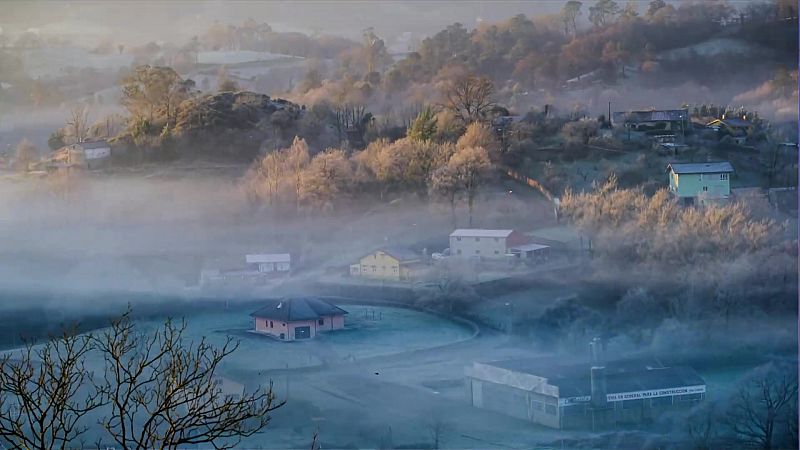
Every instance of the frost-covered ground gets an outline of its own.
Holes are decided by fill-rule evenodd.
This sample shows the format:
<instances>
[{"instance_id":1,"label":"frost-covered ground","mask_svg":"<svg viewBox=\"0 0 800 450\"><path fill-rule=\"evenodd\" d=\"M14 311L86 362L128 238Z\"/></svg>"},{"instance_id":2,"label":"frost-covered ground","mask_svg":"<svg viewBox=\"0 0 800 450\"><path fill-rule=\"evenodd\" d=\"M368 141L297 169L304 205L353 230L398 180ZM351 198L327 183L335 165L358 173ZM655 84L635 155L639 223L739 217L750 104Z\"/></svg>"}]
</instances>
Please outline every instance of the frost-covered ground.
<instances>
[{"instance_id":1,"label":"frost-covered ground","mask_svg":"<svg viewBox=\"0 0 800 450\"><path fill-rule=\"evenodd\" d=\"M351 305L341 305L348 313L345 320L345 329L321 334L315 339L307 341L281 342L270 337L250 332L252 328L252 318L248 315L257 307L251 306L238 306L222 311L193 315L186 318L187 338L195 340L205 337L213 344L222 345L229 336L239 341L239 348L225 362L222 374L234 379L241 378L246 382L257 374L268 370L329 365L378 356L382 356L423 349L454 343L471 337L471 331L463 326L430 314L406 309L386 307ZM142 323L148 327L157 326L157 321Z\"/></svg>"}]
</instances>

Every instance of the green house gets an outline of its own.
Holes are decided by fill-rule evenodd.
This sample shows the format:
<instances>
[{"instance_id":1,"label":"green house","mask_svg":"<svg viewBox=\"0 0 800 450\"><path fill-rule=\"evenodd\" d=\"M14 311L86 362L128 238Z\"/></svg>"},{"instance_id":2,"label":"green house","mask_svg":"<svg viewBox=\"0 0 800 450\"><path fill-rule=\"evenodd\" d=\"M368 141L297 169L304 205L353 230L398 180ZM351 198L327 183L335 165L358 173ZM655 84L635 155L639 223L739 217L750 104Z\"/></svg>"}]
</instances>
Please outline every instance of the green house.
<instances>
[{"instance_id":1,"label":"green house","mask_svg":"<svg viewBox=\"0 0 800 450\"><path fill-rule=\"evenodd\" d=\"M730 177L734 170L732 166L728 161L722 162L690 163L673 163L666 166L669 174L669 189L671 193L689 205L696 201L724 199L730 195Z\"/></svg>"}]
</instances>

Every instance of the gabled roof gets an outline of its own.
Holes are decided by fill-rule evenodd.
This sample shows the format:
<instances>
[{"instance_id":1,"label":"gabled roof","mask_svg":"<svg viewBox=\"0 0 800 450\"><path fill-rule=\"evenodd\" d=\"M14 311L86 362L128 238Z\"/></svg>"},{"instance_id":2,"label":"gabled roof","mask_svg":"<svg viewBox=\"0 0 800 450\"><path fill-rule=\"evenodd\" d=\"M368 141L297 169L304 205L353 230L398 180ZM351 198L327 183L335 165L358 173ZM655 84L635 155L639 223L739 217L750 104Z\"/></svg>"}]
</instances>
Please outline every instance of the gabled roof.
<instances>
[{"instance_id":1,"label":"gabled roof","mask_svg":"<svg viewBox=\"0 0 800 450\"><path fill-rule=\"evenodd\" d=\"M383 247L375 251L381 251L395 258L400 262L409 261L415 261L420 259L420 256L414 251L406 247L396 246L390 246L386 247Z\"/></svg>"},{"instance_id":2,"label":"gabled roof","mask_svg":"<svg viewBox=\"0 0 800 450\"><path fill-rule=\"evenodd\" d=\"M707 126L710 126L718 124L724 124L727 126L734 128L747 128L754 125L749 121L744 119L734 118L729 118L727 119L716 119L708 123Z\"/></svg>"},{"instance_id":3,"label":"gabled roof","mask_svg":"<svg viewBox=\"0 0 800 450\"><path fill-rule=\"evenodd\" d=\"M346 311L328 302L315 297L298 297L294 298L269 300L265 306L250 314L253 317L265 318L287 322L306 320L316 320L322 317L347 314Z\"/></svg>"},{"instance_id":4,"label":"gabled roof","mask_svg":"<svg viewBox=\"0 0 800 450\"><path fill-rule=\"evenodd\" d=\"M672 163L667 166L667 170L670 170L678 174L690 174L713 173L730 173L734 172L733 166L727 160L722 162L694 163Z\"/></svg>"},{"instance_id":5,"label":"gabled roof","mask_svg":"<svg viewBox=\"0 0 800 450\"><path fill-rule=\"evenodd\" d=\"M456 229L449 235L452 237L490 237L507 238L514 230L508 229Z\"/></svg>"},{"instance_id":6,"label":"gabled roof","mask_svg":"<svg viewBox=\"0 0 800 450\"><path fill-rule=\"evenodd\" d=\"M286 253L274 254L250 254L246 255L246 263L267 263L286 262L290 262L291 260L290 254Z\"/></svg>"}]
</instances>

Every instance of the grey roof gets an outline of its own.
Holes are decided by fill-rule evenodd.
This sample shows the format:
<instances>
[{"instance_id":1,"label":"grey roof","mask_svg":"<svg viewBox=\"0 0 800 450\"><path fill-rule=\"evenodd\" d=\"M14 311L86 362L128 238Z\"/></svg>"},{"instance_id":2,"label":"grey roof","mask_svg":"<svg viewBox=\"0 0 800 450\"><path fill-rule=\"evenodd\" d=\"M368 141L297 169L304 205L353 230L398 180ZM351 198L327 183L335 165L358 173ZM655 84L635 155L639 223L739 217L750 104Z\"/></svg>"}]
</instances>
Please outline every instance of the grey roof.
<instances>
[{"instance_id":1,"label":"grey roof","mask_svg":"<svg viewBox=\"0 0 800 450\"><path fill-rule=\"evenodd\" d=\"M734 169L730 162L723 161L721 162L693 163L670 163L667 167L668 170L672 170L674 173L681 174L719 173L730 173L734 172Z\"/></svg>"},{"instance_id":2,"label":"grey roof","mask_svg":"<svg viewBox=\"0 0 800 450\"><path fill-rule=\"evenodd\" d=\"M753 125L753 123L749 121L744 119L734 118L727 118L729 119L724 119L723 122L729 126L736 127L741 127L745 128L749 127Z\"/></svg>"},{"instance_id":3,"label":"grey roof","mask_svg":"<svg viewBox=\"0 0 800 450\"><path fill-rule=\"evenodd\" d=\"M510 229L457 229L450 233L450 237L491 237L506 238L512 234L514 230Z\"/></svg>"},{"instance_id":4,"label":"grey roof","mask_svg":"<svg viewBox=\"0 0 800 450\"><path fill-rule=\"evenodd\" d=\"M419 260L420 256L414 251L406 247L396 246L387 246L379 249L376 251L381 251L401 261L412 261Z\"/></svg>"},{"instance_id":5,"label":"grey roof","mask_svg":"<svg viewBox=\"0 0 800 450\"><path fill-rule=\"evenodd\" d=\"M607 393L611 394L702 385L706 384L704 379L690 366L665 366L655 359L633 359L608 362L605 367ZM559 387L559 397L563 398L591 396L590 364L560 365L552 358L533 358L494 362L487 364L513 371L525 373L546 378L548 384Z\"/></svg>"},{"instance_id":6,"label":"grey roof","mask_svg":"<svg viewBox=\"0 0 800 450\"><path fill-rule=\"evenodd\" d=\"M641 123L639 122L669 121L680 121L689 119L689 114L687 109L680 109L678 110L661 110L639 111L617 112L612 113L612 117L613 121L618 122Z\"/></svg>"},{"instance_id":7,"label":"grey roof","mask_svg":"<svg viewBox=\"0 0 800 450\"><path fill-rule=\"evenodd\" d=\"M250 314L251 316L265 318L287 322L306 320L315 320L327 316L344 315L348 312L328 302L315 297L298 297L293 298L269 300L265 306Z\"/></svg>"},{"instance_id":8,"label":"grey roof","mask_svg":"<svg viewBox=\"0 0 800 450\"><path fill-rule=\"evenodd\" d=\"M110 144L109 144L105 141L96 141L94 142L83 142L79 144L83 149L109 148L110 148Z\"/></svg>"}]
</instances>

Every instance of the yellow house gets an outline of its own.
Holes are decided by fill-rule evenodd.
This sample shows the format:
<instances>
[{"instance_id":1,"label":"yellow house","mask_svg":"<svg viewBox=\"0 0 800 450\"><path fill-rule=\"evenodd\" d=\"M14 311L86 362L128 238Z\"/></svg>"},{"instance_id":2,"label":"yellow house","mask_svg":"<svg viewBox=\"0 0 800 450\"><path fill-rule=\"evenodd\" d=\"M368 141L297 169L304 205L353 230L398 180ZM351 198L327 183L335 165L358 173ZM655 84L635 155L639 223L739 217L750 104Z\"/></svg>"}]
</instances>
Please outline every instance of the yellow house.
<instances>
[{"instance_id":1,"label":"yellow house","mask_svg":"<svg viewBox=\"0 0 800 450\"><path fill-rule=\"evenodd\" d=\"M421 262L419 255L410 249L395 247L389 247L377 250L360 258L359 263L350 265L350 274L353 276L374 279L394 281L405 281L411 278L414 266Z\"/></svg>"}]
</instances>

